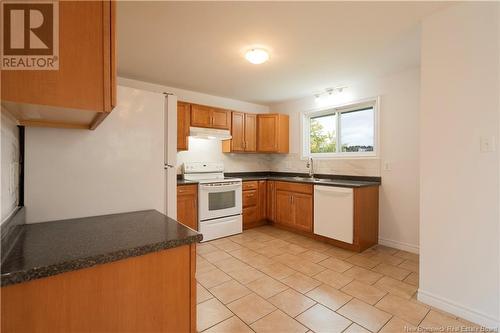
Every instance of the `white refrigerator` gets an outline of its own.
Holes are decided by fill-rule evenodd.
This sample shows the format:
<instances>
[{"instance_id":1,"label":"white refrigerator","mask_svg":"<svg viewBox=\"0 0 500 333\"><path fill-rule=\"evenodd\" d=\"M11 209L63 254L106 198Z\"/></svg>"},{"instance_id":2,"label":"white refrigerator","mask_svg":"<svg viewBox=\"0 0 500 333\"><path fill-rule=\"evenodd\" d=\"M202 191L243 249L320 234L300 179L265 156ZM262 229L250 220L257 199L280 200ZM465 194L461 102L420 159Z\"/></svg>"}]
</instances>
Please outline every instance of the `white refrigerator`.
<instances>
[{"instance_id":1,"label":"white refrigerator","mask_svg":"<svg viewBox=\"0 0 500 333\"><path fill-rule=\"evenodd\" d=\"M166 181L165 188L165 202L166 204L165 209L166 215L174 219L177 219L177 192L176 188L177 182L177 167L176 169L177 161L176 157L177 155L177 97L174 95L169 93L165 93L165 105L164 109L165 125L165 166L164 164Z\"/></svg>"}]
</instances>

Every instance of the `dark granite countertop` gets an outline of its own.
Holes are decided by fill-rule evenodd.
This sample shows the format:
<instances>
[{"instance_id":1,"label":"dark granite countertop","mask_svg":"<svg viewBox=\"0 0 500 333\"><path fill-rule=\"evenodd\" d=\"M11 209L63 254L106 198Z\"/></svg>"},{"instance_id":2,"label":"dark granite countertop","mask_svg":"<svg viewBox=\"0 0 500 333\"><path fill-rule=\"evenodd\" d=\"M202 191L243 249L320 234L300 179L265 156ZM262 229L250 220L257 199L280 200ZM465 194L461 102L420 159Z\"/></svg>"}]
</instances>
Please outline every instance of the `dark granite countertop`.
<instances>
[{"instance_id":1,"label":"dark granite countertop","mask_svg":"<svg viewBox=\"0 0 500 333\"><path fill-rule=\"evenodd\" d=\"M272 176L265 179L272 180L276 180L290 182L302 183L318 185L338 187L357 188L361 187L380 186L380 182L351 180L326 178L298 179L294 177L282 177ZM252 180L252 178L248 179L242 177L243 181L248 180Z\"/></svg>"},{"instance_id":2,"label":"dark granite countertop","mask_svg":"<svg viewBox=\"0 0 500 333\"><path fill-rule=\"evenodd\" d=\"M22 225L21 233L18 239L3 262L1 268L1 285L5 286L50 276L136 256L198 242L202 239L202 235L188 228L174 220L154 210L133 212L73 219Z\"/></svg>"},{"instance_id":3,"label":"dark granite countertop","mask_svg":"<svg viewBox=\"0 0 500 333\"><path fill-rule=\"evenodd\" d=\"M381 177L360 176L340 175L316 174L314 179L309 178L307 174L301 173L269 172L234 172L232 173L225 173L225 176L230 177L236 177L240 178L244 181L261 180L275 180L299 183L304 183L329 186L342 187L356 188L360 187L379 186L381 185ZM177 181L177 185L195 184L198 182L183 180L179 174Z\"/></svg>"},{"instance_id":4,"label":"dark granite countertop","mask_svg":"<svg viewBox=\"0 0 500 333\"><path fill-rule=\"evenodd\" d=\"M303 183L328 186L354 188L376 186L381 186L381 177L358 176L338 175L316 174L314 178L309 178L307 174L299 173L269 172L239 172L237 173L225 173L225 176L230 177L236 177L240 178L244 181L261 180L275 180L299 183ZM179 177L179 174L177 180L177 185L195 184L199 182L186 180Z\"/></svg>"}]
</instances>

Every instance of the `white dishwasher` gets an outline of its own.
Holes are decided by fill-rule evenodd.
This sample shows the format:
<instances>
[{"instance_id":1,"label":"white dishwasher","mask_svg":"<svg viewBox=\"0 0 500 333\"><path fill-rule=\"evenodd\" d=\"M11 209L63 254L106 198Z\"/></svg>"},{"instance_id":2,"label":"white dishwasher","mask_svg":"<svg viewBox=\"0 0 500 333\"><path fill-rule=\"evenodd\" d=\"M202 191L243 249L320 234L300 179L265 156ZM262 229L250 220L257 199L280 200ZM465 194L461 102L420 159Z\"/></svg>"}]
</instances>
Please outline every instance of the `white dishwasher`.
<instances>
[{"instance_id":1,"label":"white dishwasher","mask_svg":"<svg viewBox=\"0 0 500 333\"><path fill-rule=\"evenodd\" d=\"M353 244L353 189L349 188L315 185L314 188L314 233L323 236L348 243Z\"/></svg>"}]
</instances>

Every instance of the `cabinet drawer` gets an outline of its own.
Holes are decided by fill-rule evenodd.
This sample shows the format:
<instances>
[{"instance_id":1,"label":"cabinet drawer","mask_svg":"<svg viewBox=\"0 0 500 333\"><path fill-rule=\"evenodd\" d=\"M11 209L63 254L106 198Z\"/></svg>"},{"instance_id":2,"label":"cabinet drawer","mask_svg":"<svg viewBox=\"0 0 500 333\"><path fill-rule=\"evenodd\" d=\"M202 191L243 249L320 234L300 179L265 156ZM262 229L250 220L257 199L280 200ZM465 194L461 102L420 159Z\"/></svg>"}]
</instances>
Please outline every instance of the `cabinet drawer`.
<instances>
[{"instance_id":1,"label":"cabinet drawer","mask_svg":"<svg viewBox=\"0 0 500 333\"><path fill-rule=\"evenodd\" d=\"M243 209L243 222L244 226L246 224L253 223L258 221L258 209L255 205L254 207L248 207Z\"/></svg>"},{"instance_id":2,"label":"cabinet drawer","mask_svg":"<svg viewBox=\"0 0 500 333\"><path fill-rule=\"evenodd\" d=\"M306 184L287 182L277 181L276 184L276 190L295 192L299 193L312 194L313 192L313 185L311 184Z\"/></svg>"},{"instance_id":3,"label":"cabinet drawer","mask_svg":"<svg viewBox=\"0 0 500 333\"><path fill-rule=\"evenodd\" d=\"M189 185L178 185L177 188L177 194L180 195L186 195L191 194L196 195L197 193L197 185L195 184L191 184Z\"/></svg>"},{"instance_id":4,"label":"cabinet drawer","mask_svg":"<svg viewBox=\"0 0 500 333\"><path fill-rule=\"evenodd\" d=\"M242 185L242 189L243 191L250 190L256 190L258 187L258 182L256 181L244 181Z\"/></svg>"},{"instance_id":5,"label":"cabinet drawer","mask_svg":"<svg viewBox=\"0 0 500 333\"><path fill-rule=\"evenodd\" d=\"M257 190L247 190L242 193L242 200L244 209L246 207L256 206L258 201L257 194Z\"/></svg>"}]
</instances>

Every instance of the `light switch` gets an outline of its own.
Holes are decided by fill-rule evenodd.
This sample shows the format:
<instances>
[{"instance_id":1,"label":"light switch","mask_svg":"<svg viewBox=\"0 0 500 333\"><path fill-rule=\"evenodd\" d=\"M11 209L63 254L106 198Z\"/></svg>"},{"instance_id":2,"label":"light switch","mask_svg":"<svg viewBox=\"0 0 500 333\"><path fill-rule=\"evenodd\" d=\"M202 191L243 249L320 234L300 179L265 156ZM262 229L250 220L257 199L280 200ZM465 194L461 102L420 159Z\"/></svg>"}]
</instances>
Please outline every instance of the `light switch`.
<instances>
[{"instance_id":1,"label":"light switch","mask_svg":"<svg viewBox=\"0 0 500 333\"><path fill-rule=\"evenodd\" d=\"M388 161L384 161L383 166L383 170L386 171L391 171L392 169L391 163Z\"/></svg>"},{"instance_id":2,"label":"light switch","mask_svg":"<svg viewBox=\"0 0 500 333\"><path fill-rule=\"evenodd\" d=\"M486 137L487 136L482 136L480 139L480 151L484 153L491 152L495 152L496 148L496 141L494 136Z\"/></svg>"}]
</instances>

